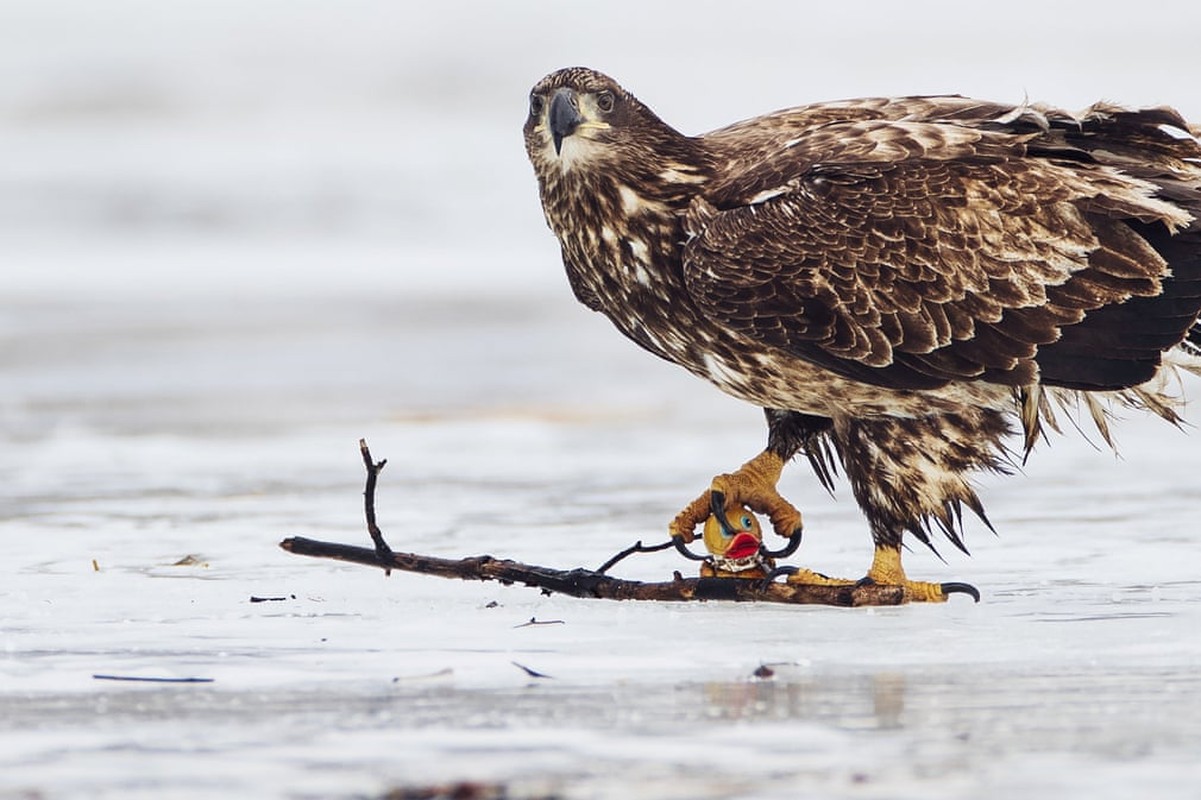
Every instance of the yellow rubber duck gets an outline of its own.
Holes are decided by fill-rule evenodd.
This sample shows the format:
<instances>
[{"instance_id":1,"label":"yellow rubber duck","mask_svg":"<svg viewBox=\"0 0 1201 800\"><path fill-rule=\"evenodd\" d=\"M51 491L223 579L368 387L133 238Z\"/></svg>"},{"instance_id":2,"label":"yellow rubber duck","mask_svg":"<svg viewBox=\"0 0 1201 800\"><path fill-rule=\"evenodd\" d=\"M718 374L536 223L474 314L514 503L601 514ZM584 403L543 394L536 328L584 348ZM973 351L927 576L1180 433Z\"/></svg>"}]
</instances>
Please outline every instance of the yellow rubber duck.
<instances>
[{"instance_id":1,"label":"yellow rubber duck","mask_svg":"<svg viewBox=\"0 0 1201 800\"><path fill-rule=\"evenodd\" d=\"M710 559L701 564L700 573L702 577L727 577L765 579L775 568L775 561L763 553L761 527L755 515L743 505L726 510L727 527L722 525L716 514L711 514L706 521L703 530L703 541L710 555Z\"/></svg>"}]
</instances>

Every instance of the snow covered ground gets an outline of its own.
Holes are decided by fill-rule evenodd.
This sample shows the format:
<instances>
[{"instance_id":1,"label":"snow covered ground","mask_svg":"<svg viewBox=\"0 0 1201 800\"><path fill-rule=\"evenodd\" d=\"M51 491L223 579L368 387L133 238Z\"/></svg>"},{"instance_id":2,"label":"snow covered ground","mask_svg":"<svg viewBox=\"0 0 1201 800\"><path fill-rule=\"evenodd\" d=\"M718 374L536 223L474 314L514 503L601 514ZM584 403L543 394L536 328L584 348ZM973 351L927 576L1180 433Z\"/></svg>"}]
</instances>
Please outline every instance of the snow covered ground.
<instances>
[{"instance_id":1,"label":"snow covered ground","mask_svg":"<svg viewBox=\"0 0 1201 800\"><path fill-rule=\"evenodd\" d=\"M362 543L360 436L388 463L378 492L380 522L393 547L454 557L486 552L554 566L596 565L637 538L658 541L679 505L762 446L760 415L636 350L569 298L518 137L528 85L555 66L584 62L610 71L685 131L701 130L777 106L837 96L945 91L1079 107L1100 97L1133 104L1173 103L1197 120L1200 9L1127 17L1103 2L1081 11L1011 3L1001 19L933 3L817 10L785 4L654 6L618 3L411 6L377 1L152 3L0 2L0 626L0 797L375 796L393 787L473 780L507 783L510 797L619 798L1201 797L1201 580L1198 569L1201 451L1195 435L1133 416L1118 428L1120 459L1073 434L1041 447L1021 475L985 481L984 498L1000 536L971 527L972 558L914 550L907 563L914 576L976 583L985 600L883 610L615 603L544 597L531 589L455 582L294 557L276 547L289 534ZM846 489L830 499L798 464L783 485L806 513L808 536L796 560L832 574L859 575L871 545ZM685 564L661 553L623 561L620 575L654 580ZM93 674L211 678L196 684L110 683Z\"/></svg>"}]
</instances>

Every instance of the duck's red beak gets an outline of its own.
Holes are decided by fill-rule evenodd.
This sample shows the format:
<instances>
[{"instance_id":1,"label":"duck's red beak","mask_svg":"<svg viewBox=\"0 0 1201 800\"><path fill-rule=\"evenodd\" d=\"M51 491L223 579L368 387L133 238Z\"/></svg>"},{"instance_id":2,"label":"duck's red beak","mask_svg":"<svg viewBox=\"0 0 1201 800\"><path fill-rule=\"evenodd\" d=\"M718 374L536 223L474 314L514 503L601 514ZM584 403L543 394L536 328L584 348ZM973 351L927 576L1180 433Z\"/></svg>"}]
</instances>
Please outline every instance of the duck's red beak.
<instances>
[{"instance_id":1,"label":"duck's red beak","mask_svg":"<svg viewBox=\"0 0 1201 800\"><path fill-rule=\"evenodd\" d=\"M744 558L754 555L759 549L761 541L750 533L743 532L736 535L725 552L723 557L736 560Z\"/></svg>"}]
</instances>

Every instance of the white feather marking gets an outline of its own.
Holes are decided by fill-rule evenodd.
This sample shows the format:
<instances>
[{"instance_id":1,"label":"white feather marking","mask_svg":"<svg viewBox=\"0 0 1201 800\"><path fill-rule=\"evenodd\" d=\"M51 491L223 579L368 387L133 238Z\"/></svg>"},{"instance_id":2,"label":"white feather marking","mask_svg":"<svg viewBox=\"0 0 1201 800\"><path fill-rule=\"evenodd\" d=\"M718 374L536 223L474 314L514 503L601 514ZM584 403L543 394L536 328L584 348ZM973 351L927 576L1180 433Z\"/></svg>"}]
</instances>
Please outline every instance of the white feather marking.
<instances>
[{"instance_id":1,"label":"white feather marking","mask_svg":"<svg viewBox=\"0 0 1201 800\"><path fill-rule=\"evenodd\" d=\"M659 214L667 210L667 206L658 201L645 199L628 186L623 184L618 184L617 188L622 205L623 212L628 216L633 216L645 213Z\"/></svg>"},{"instance_id":2,"label":"white feather marking","mask_svg":"<svg viewBox=\"0 0 1201 800\"><path fill-rule=\"evenodd\" d=\"M624 212L628 215L633 215L641 209L643 204L641 199L638 194L629 187L623 184L618 184L618 190Z\"/></svg>"},{"instance_id":3,"label":"white feather marking","mask_svg":"<svg viewBox=\"0 0 1201 800\"><path fill-rule=\"evenodd\" d=\"M630 239L628 243L630 250L632 254L639 264L650 264L650 259L649 251L644 241L640 239Z\"/></svg>"},{"instance_id":4,"label":"white feather marking","mask_svg":"<svg viewBox=\"0 0 1201 800\"><path fill-rule=\"evenodd\" d=\"M1192 140L1201 139L1201 135L1195 134L1189 130L1182 129L1177 126L1165 124L1157 125L1159 130L1175 139L1184 140Z\"/></svg>"},{"instance_id":5,"label":"white feather marking","mask_svg":"<svg viewBox=\"0 0 1201 800\"><path fill-rule=\"evenodd\" d=\"M741 381L741 375L732 369L720 359L710 353L705 353L703 359L705 368L711 379L720 386L738 385Z\"/></svg>"},{"instance_id":6,"label":"white feather marking","mask_svg":"<svg viewBox=\"0 0 1201 800\"><path fill-rule=\"evenodd\" d=\"M672 183L682 183L693 184L705 181L705 176L690 168L679 168L673 167L662 170L658 175L661 180Z\"/></svg>"},{"instance_id":7,"label":"white feather marking","mask_svg":"<svg viewBox=\"0 0 1201 800\"><path fill-rule=\"evenodd\" d=\"M754 205L762 203L784 194L789 191L789 186L781 186L759 192L749 200L749 205Z\"/></svg>"}]
</instances>

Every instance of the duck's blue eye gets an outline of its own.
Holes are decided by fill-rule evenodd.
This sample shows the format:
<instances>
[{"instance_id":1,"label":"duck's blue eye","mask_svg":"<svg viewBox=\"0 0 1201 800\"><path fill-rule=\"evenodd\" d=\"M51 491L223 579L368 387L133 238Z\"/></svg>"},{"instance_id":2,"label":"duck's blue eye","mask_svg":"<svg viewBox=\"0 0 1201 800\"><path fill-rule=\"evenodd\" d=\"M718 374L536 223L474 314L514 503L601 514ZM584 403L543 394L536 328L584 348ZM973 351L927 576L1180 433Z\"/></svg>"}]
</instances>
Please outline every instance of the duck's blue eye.
<instances>
[{"instance_id":1,"label":"duck's blue eye","mask_svg":"<svg viewBox=\"0 0 1201 800\"><path fill-rule=\"evenodd\" d=\"M744 515L741 519L741 523L743 527L749 531L752 527L752 518L748 515Z\"/></svg>"}]
</instances>

